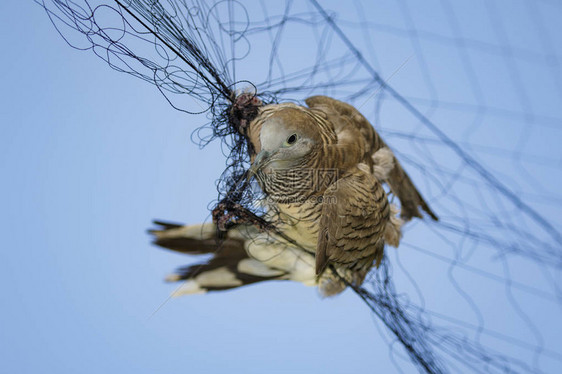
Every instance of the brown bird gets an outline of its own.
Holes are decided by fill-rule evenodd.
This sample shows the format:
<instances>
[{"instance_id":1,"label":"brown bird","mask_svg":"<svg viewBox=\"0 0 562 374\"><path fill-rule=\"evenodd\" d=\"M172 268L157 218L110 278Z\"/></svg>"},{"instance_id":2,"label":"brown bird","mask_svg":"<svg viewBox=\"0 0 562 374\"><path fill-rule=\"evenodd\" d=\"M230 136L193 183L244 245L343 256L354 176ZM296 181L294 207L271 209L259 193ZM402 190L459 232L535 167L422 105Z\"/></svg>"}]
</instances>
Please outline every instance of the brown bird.
<instances>
[{"instance_id":1,"label":"brown bird","mask_svg":"<svg viewBox=\"0 0 562 374\"><path fill-rule=\"evenodd\" d=\"M317 285L322 295L334 295L344 290L347 282L360 285L373 265L378 266L383 258L385 243L397 248L401 235L401 223L415 217L421 217L420 207L433 218L437 219L390 150L367 120L352 106L325 96L315 96L305 100L308 107L288 103L267 105L259 108L257 115L244 130L252 147L250 177L255 177L266 197L262 202L269 218L276 217L276 232L261 231L249 224L235 226L228 231L226 240L218 253L206 264L190 266L169 277L168 280L187 280L178 292L180 294L232 288L259 281L273 279L291 279L310 285ZM154 231L158 245L188 253L212 253L217 249L216 232L212 223L192 226L174 226ZM388 184L390 191L400 199L402 221L396 215L399 210L390 204L382 183ZM338 274L327 268L329 264Z\"/></svg>"}]
</instances>

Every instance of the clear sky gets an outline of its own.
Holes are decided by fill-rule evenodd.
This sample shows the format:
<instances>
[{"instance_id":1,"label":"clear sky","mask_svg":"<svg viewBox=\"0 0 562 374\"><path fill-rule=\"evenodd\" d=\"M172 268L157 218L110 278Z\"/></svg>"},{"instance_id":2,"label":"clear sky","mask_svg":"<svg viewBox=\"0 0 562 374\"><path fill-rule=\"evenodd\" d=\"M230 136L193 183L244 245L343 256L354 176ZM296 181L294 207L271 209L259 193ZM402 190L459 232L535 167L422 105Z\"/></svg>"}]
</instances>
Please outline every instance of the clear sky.
<instances>
[{"instance_id":1,"label":"clear sky","mask_svg":"<svg viewBox=\"0 0 562 374\"><path fill-rule=\"evenodd\" d=\"M41 7L29 0L0 3L0 38L3 48L2 69L0 159L2 210L0 221L3 243L0 253L0 373L91 373L232 372L255 373L298 372L308 373L397 372L376 322L358 298L349 292L332 299L319 299L315 289L287 282L265 283L233 291L167 300L174 287L163 282L164 275L193 259L154 248L145 232L153 218L190 223L209 220L209 208L216 197L215 183L225 164L218 142L200 150L190 139L193 129L206 123L205 116L192 116L173 110L153 85L114 71L91 53L74 51L58 35ZM375 68L450 136L560 230L561 193L562 90L559 22L562 8L556 1L490 1L491 6L479 1L439 2L387 1L350 10L338 1L322 1L326 8L338 10L343 18L374 25L341 24ZM406 245L390 261L414 277L426 301L446 315L473 322L480 319L471 307L452 300L449 291L470 293L488 326L535 347L542 338L545 348L560 351L562 328L559 319L561 305L547 301L537 304L518 294L526 314L537 320L541 338L528 329L503 283L475 276L473 272L459 276L463 286L452 285L450 257L487 271L497 265L497 253L474 255L469 244L452 244L463 251L451 253L431 247L433 238L442 238L439 226L415 223L405 232ZM452 159L447 150L438 148L399 149L409 144L399 136L409 131L411 118L394 110L392 102L380 121L394 148L409 158L413 177L449 222L475 222L492 235L499 235L510 226L472 220L474 191L443 201L438 188L423 180L425 169L437 171L429 176L447 173L420 155L432 154L431 159ZM550 283L537 279L544 268L523 262L512 264L518 282L551 292ZM516 228L527 225L517 209L499 203L487 186L479 203L512 219ZM540 368L552 374L562 367L561 361L541 356ZM261 76L268 70L253 66L241 66L237 78L252 80L252 71ZM518 355L520 351L501 340L485 340L496 349ZM445 264L411 249L414 245L450 258ZM288 68L303 61L302 54L279 54ZM416 288L396 280L413 300L417 300ZM468 186L483 183L475 175L461 174ZM289 33L296 49L308 49ZM447 170L465 170L466 165L446 165ZM465 192L462 186L452 192L443 187L443 194ZM409 364L400 364L405 372L415 372ZM408 64L392 77L392 73L406 60ZM466 217L459 216L455 203L462 207ZM496 19L501 19L503 27L498 31ZM364 109L370 116L372 104Z\"/></svg>"}]
</instances>

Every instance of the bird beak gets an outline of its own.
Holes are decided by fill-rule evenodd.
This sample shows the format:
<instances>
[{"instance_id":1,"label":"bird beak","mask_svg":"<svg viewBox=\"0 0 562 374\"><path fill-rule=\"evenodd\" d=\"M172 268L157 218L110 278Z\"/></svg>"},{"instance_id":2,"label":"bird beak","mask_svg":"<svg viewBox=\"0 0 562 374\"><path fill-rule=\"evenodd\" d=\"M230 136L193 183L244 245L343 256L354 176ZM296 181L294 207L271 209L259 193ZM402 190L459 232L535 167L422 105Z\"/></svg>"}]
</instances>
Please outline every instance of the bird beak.
<instances>
[{"instance_id":1,"label":"bird beak","mask_svg":"<svg viewBox=\"0 0 562 374\"><path fill-rule=\"evenodd\" d=\"M262 151L258 153L248 172L248 180L252 178L253 176L257 174L257 173L268 159L269 159L270 155L271 154L267 151L263 150Z\"/></svg>"}]
</instances>

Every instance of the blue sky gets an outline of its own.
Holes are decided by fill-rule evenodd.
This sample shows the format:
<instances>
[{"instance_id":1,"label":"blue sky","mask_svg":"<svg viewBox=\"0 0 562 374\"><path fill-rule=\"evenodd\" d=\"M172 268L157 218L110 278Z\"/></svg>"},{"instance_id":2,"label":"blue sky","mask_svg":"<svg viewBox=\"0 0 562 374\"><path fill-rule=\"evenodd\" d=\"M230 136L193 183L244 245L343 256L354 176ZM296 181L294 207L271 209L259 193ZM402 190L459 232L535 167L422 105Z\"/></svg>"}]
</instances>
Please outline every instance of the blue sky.
<instances>
[{"instance_id":1,"label":"blue sky","mask_svg":"<svg viewBox=\"0 0 562 374\"><path fill-rule=\"evenodd\" d=\"M216 197L215 183L225 164L218 142L200 150L190 139L193 129L206 123L204 116L190 116L172 109L153 85L114 71L92 54L73 50L58 36L41 7L30 1L0 4L3 84L2 89L1 183L3 248L0 252L0 289L2 293L0 355L0 372L114 373L205 372L301 372L305 373L396 372L384 340L378 332L380 327L357 297L349 292L332 299L320 299L314 289L291 283L267 283L229 292L167 300L174 287L161 281L168 272L192 260L151 246L145 231L153 218L192 223L209 219L209 206ZM366 39L358 26L345 28L381 74L386 78L411 55L416 56L390 81L422 111L560 229L560 172L556 172L561 162L560 49L556 34L561 7L549 1L538 2L539 24L525 2L494 2L495 9L467 1L455 3L456 26L445 23L450 9L432 1L422 8L417 2L403 1L416 26L414 34L399 30L409 23L402 8L365 6L365 17L378 24L371 29L373 40ZM403 266L416 280L428 304L438 306L442 313L471 321L478 319L460 303L451 302L451 267L417 251L409 257L407 245L391 256L399 274ZM500 304L506 297L504 286L469 273L458 277L482 311L487 324L511 336L537 344L521 330L522 322L513 304ZM463 64L463 49L437 42L440 35L454 38L463 33L469 46L503 43L494 23L474 22L483 13L497 12L514 47L498 55L468 49L476 84ZM526 296L516 295L539 324L547 349L556 349L560 342L559 304L532 304ZM391 146L409 156L411 152L401 148L400 132L419 129L390 102L382 114L381 127L390 134ZM544 268L516 259L512 267L519 282L546 290L552 286L538 276ZM429 249L440 228L415 222L406 232L407 244ZM453 200L440 200L438 190L422 180L423 172L411 167L416 181L446 217L456 217ZM476 254L466 264L490 271L497 265L492 255ZM417 299L415 288L403 276L396 281L412 299ZM528 222L509 206L502 207L518 226ZM544 372L555 372L561 362L541 358ZM499 341L485 340L496 348L517 355L516 349ZM431 147L432 158L452 159L446 150ZM538 55L548 54L551 62L538 70ZM241 66L239 75L250 74L254 66ZM347 9L340 9L343 18L358 17ZM288 55L286 64L289 68L300 60ZM461 263L471 248L458 252ZM415 372L409 364L400 364L405 372ZM327 1L326 8L335 9L339 3ZM413 160L434 168L422 157ZM369 50L369 42L380 47L376 52ZM468 196L459 203L472 206ZM445 249L438 254L456 256ZM371 114L370 103L363 110Z\"/></svg>"}]
</instances>

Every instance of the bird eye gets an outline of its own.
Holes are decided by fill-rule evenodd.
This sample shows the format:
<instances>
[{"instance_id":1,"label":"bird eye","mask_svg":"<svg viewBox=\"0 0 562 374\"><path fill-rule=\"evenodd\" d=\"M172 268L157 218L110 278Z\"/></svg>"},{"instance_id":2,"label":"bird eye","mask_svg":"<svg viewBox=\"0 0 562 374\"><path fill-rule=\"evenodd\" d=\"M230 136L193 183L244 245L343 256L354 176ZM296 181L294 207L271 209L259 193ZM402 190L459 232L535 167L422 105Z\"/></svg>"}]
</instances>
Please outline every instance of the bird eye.
<instances>
[{"instance_id":1,"label":"bird eye","mask_svg":"<svg viewBox=\"0 0 562 374\"><path fill-rule=\"evenodd\" d=\"M286 144L291 145L293 145L298 139L298 135L296 133L289 136L286 141Z\"/></svg>"}]
</instances>

